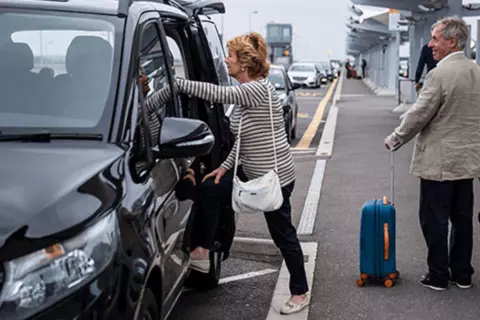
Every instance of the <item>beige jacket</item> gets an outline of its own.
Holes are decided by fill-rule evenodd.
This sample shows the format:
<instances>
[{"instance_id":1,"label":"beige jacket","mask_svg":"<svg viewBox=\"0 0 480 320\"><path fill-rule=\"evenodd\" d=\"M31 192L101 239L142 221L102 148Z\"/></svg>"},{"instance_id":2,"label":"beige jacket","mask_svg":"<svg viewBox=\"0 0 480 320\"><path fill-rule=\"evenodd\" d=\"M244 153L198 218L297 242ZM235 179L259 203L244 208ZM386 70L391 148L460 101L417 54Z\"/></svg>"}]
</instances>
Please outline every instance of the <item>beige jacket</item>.
<instances>
[{"instance_id":1,"label":"beige jacket","mask_svg":"<svg viewBox=\"0 0 480 320\"><path fill-rule=\"evenodd\" d=\"M410 168L412 174L427 180L446 181L480 177L480 67L466 58L463 54L453 54L440 61L436 68L429 72L415 104L406 113L401 123L391 135L395 149L406 143L416 135L415 147Z\"/></svg>"}]
</instances>

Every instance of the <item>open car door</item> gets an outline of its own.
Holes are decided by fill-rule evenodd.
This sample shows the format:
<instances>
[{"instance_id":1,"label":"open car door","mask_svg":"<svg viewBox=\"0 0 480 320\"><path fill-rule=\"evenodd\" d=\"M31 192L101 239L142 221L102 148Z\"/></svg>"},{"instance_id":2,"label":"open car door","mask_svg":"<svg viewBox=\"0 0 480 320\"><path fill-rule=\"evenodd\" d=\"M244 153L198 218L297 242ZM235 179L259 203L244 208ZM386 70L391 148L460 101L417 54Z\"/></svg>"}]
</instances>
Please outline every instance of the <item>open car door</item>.
<instances>
[{"instance_id":1,"label":"open car door","mask_svg":"<svg viewBox=\"0 0 480 320\"><path fill-rule=\"evenodd\" d=\"M226 12L224 3L220 0L174 0L179 4L187 10L193 16L203 15L222 14Z\"/></svg>"}]
</instances>

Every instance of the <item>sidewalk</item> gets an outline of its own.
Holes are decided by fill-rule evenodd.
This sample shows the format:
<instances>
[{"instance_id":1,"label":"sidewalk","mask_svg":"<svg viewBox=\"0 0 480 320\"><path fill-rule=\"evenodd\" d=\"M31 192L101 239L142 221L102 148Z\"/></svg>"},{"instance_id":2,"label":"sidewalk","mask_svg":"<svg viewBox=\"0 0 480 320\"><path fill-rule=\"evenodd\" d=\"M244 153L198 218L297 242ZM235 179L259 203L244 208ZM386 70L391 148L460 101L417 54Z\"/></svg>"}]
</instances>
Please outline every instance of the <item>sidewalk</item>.
<instances>
[{"instance_id":1,"label":"sidewalk","mask_svg":"<svg viewBox=\"0 0 480 320\"><path fill-rule=\"evenodd\" d=\"M400 279L394 287L388 289L380 285L368 285L363 288L356 287L355 282L359 275L359 231L360 209L366 200L390 194L389 154L383 145L384 138L399 124L398 115L391 112L396 105L395 97L378 97L372 94L362 81L345 79L341 99L337 105L339 109L333 153L327 164L314 233L318 246L317 259L309 319L354 320L358 319L379 320L392 319L425 320L480 319L480 275L474 274L474 288L462 291L455 286L444 292L437 292L421 287L418 283L419 277L426 272L426 248L419 224L418 213L419 181L409 173L413 141L395 153L396 172L397 242L397 268L400 272ZM474 223L474 267L480 271L480 227L475 214ZM479 183L475 181L476 199L480 197ZM475 212L480 208L478 199Z\"/></svg>"}]
</instances>

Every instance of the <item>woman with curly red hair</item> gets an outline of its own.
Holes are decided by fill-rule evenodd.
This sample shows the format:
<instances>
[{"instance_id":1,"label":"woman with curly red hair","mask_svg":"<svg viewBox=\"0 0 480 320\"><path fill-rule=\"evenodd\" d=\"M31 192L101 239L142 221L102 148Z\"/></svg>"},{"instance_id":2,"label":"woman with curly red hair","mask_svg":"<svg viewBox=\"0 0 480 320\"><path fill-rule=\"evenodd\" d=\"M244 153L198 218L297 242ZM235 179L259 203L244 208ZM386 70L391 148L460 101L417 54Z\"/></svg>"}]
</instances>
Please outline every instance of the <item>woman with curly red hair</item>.
<instances>
[{"instance_id":1,"label":"woman with curly red hair","mask_svg":"<svg viewBox=\"0 0 480 320\"><path fill-rule=\"evenodd\" d=\"M264 213L272 239L281 252L290 273L290 287L291 297L279 311L283 314L291 314L299 311L309 304L308 286L305 271L303 254L296 230L292 223L290 197L294 188L295 175L295 166L286 135L282 105L274 87L268 80L270 66L267 60L268 50L266 42L260 34L252 32L232 39L227 43L228 55L226 59L229 74L241 83L237 86L220 86L209 83L177 79L178 91L202 99L213 102L236 105L230 119L231 130L234 135L238 135L240 119L242 119L241 142L239 157L242 169L248 179L255 179L262 176L274 168L276 159L280 183L284 200L282 206L276 211ZM238 138L228 157L217 169L205 176L202 182L214 185L220 184L222 178L235 164L236 151L238 147ZM197 247L191 254L191 268L208 273L210 268L209 249L213 244L206 243ZM158 92L150 97L146 103L149 110L155 110L155 105L161 105L162 98L169 96ZM272 141L272 132L270 102L271 98L275 141ZM209 242L214 241L212 236L204 236ZM212 224L209 228L211 233L217 228Z\"/></svg>"}]
</instances>

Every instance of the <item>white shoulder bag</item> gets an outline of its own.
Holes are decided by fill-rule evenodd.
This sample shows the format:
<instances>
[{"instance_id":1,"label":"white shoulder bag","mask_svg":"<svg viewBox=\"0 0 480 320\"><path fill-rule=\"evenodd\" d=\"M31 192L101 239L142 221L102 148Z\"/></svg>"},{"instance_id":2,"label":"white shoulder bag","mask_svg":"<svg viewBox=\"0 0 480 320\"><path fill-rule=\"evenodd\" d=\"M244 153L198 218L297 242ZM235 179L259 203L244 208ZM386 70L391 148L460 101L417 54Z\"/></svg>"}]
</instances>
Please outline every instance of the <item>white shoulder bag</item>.
<instances>
[{"instance_id":1,"label":"white shoulder bag","mask_svg":"<svg viewBox=\"0 0 480 320\"><path fill-rule=\"evenodd\" d=\"M269 103L273 144L275 167L264 175L260 177L243 183L237 176L237 169L239 157L241 138L241 131L243 119L243 112L240 119L238 133L236 155L234 169L232 200L232 206L234 211L238 213L252 213L269 212L277 210L283 205L283 197L278 172L274 125L273 118L272 102L270 89L267 86L269 98Z\"/></svg>"}]
</instances>

